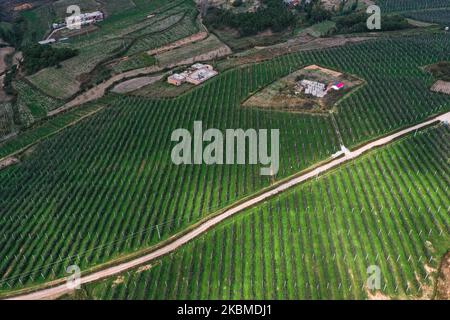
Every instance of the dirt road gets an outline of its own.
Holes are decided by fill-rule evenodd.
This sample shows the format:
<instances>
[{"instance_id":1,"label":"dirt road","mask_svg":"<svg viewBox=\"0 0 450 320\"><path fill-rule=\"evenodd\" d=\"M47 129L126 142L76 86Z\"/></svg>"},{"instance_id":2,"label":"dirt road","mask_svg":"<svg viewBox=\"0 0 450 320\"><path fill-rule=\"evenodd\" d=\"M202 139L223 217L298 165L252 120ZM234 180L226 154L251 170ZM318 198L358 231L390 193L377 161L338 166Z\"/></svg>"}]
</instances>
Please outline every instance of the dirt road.
<instances>
[{"instance_id":1,"label":"dirt road","mask_svg":"<svg viewBox=\"0 0 450 320\"><path fill-rule=\"evenodd\" d=\"M149 262L175 250L187 243L228 218L244 210L262 202L269 198L297 185L309 179L313 178L350 160L354 159L375 148L389 143L405 135L425 127L439 121L443 122L450 123L450 112L442 115L384 137L367 144L353 151L348 152L342 157L331 161L307 173L285 182L271 190L267 191L236 206L218 215L203 223L191 231L177 238L175 236L173 241L151 253L124 263L95 272L81 278L81 284L86 284L115 275ZM24 300L53 299L71 292L71 290L64 283L51 288L44 289L28 294L21 295L11 298L13 300Z\"/></svg>"}]
</instances>

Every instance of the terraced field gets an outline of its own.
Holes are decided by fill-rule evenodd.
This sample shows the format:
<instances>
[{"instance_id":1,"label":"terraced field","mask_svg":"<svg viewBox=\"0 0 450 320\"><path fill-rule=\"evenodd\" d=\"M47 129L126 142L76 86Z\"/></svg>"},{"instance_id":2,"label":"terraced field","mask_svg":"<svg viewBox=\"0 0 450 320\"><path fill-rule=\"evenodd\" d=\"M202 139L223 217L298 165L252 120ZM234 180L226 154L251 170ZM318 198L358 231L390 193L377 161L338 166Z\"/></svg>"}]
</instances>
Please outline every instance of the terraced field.
<instances>
[{"instance_id":1,"label":"terraced field","mask_svg":"<svg viewBox=\"0 0 450 320\"><path fill-rule=\"evenodd\" d=\"M40 92L24 81L20 79L20 81L15 82L14 86L18 93L17 103L30 110L32 116L37 119L47 116L47 112L55 109L61 106L62 102L45 95Z\"/></svg>"},{"instance_id":2,"label":"terraced field","mask_svg":"<svg viewBox=\"0 0 450 320\"><path fill-rule=\"evenodd\" d=\"M366 81L366 85L340 103L335 114L338 128L347 147L354 146L375 137L422 120L433 114L450 110L450 97L430 92L428 88L434 79L420 67L450 58L450 36L442 34L383 39L324 50L286 55L260 64L243 66L226 72L184 95L173 99L152 100L127 97L109 97L109 107L87 120L42 143L21 164L0 172L0 256L5 257L0 263L0 286L5 291L65 276L65 266L75 263L85 269L156 243L217 210L280 179L329 157L340 148L338 135L330 117L247 110L240 107L240 103L250 94L302 66L314 64L356 75ZM273 180L259 175L259 166L174 166L170 159L170 133L177 128L192 128L194 120L202 120L206 128L280 128L280 171ZM408 211L412 204L383 199L391 195L371 184L364 187L379 193L375 199L366 191L368 199L351 199L362 209L392 215L398 211L387 212L375 203L393 204ZM356 283L363 273L362 250L355 246L356 264L351 274L340 268L340 278L329 285ZM317 263L316 269L309 269L309 287L320 285L318 289L309 288L305 296L326 296L321 268ZM440 216L436 222L426 220L415 228L432 228L432 235L448 226L448 222ZM392 248L380 245L385 256L400 249L392 247L397 241L395 228L383 237ZM397 253L404 263L405 253L425 256L426 251L407 246ZM432 200L422 200L433 206L447 203L441 189ZM347 207L339 209L344 220L350 201L340 192L333 202L346 200ZM363 290L353 286L347 296L363 297ZM417 285L408 273L405 279L411 280L411 293L416 293ZM388 284L388 294L395 293L395 281ZM319 258L311 253L309 266ZM323 192L316 198L307 201L323 201ZM420 269L410 269L417 272L421 279L425 276ZM438 251L442 249L432 238L432 243ZM274 288L284 288L281 279ZM315 228L309 231L326 236ZM351 233L351 237L360 237L357 231ZM351 241L342 250L350 250ZM443 146L439 152L445 157ZM414 260L414 268L420 263ZM395 271L395 265L387 265ZM339 291L332 293L338 298ZM428 190L433 191L436 183Z\"/></svg>"},{"instance_id":3,"label":"terraced field","mask_svg":"<svg viewBox=\"0 0 450 320\"><path fill-rule=\"evenodd\" d=\"M133 46L129 49L128 54L135 54L144 51L146 51L157 48L187 37L199 31L199 27L196 21L197 12L194 10L184 11L182 16L171 24L164 27L164 32L159 30L151 31L146 35L139 38Z\"/></svg>"},{"instance_id":4,"label":"terraced field","mask_svg":"<svg viewBox=\"0 0 450 320\"><path fill-rule=\"evenodd\" d=\"M68 99L76 94L81 89L83 84L89 81L95 68L102 63L106 63L112 59L126 55L132 56L144 51L178 40L198 31L198 26L196 20L196 13L193 2L185 0L179 0L173 3L166 3L153 6L145 6L146 10L126 10L122 13L117 14L99 24L99 30L83 36L73 38L70 43L56 45L60 47L76 48L80 53L75 57L61 63L61 68L47 68L27 78L33 84L49 96L60 99ZM114 70L120 72L127 67Z\"/></svg>"},{"instance_id":5,"label":"terraced field","mask_svg":"<svg viewBox=\"0 0 450 320\"><path fill-rule=\"evenodd\" d=\"M68 99L79 91L82 83L82 77L88 75L99 63L104 61L126 48L130 41L125 39L117 39L104 41L91 46L80 48L80 53L76 56L61 63L61 68L52 67L44 69L35 74L28 77L28 80L34 84L38 88L50 96L60 99Z\"/></svg>"},{"instance_id":6,"label":"terraced field","mask_svg":"<svg viewBox=\"0 0 450 320\"><path fill-rule=\"evenodd\" d=\"M168 256L114 278L85 286L75 297L101 299L355 299L369 298L374 296L399 298L432 297L437 268L443 254L449 249L450 201L448 194L450 175L448 164L450 157L450 126L440 125L373 152L333 172L295 188L260 206L239 214ZM368 290L366 283L368 266L378 266L381 271L381 288L377 291Z\"/></svg>"}]
</instances>

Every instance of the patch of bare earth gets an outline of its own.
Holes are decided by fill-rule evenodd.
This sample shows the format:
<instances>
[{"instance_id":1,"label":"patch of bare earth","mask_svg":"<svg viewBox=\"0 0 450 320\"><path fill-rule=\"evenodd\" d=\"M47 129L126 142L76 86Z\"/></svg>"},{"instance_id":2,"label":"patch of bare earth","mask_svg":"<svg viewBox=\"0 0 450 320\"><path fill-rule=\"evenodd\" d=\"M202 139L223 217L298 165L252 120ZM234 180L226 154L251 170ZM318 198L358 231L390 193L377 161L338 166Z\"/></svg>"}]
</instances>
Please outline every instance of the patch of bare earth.
<instances>
[{"instance_id":1,"label":"patch of bare earth","mask_svg":"<svg viewBox=\"0 0 450 320\"><path fill-rule=\"evenodd\" d=\"M437 281L436 299L443 300L450 300L450 251L446 253L441 262L440 268L438 276Z\"/></svg>"},{"instance_id":2,"label":"patch of bare earth","mask_svg":"<svg viewBox=\"0 0 450 320\"><path fill-rule=\"evenodd\" d=\"M296 71L278 80L264 88L247 99L242 105L244 107L293 112L321 114L329 112L338 101L357 87L361 85L363 81L355 77L315 65L311 65ZM325 97L317 97L307 93L299 87L300 80L307 80L317 82L323 84L327 89ZM343 82L345 86L339 90L332 89L331 85L336 82Z\"/></svg>"},{"instance_id":3,"label":"patch of bare earth","mask_svg":"<svg viewBox=\"0 0 450 320\"><path fill-rule=\"evenodd\" d=\"M1 170L7 167L18 163L20 161L16 158L14 157L10 157L2 160L0 160L0 170Z\"/></svg>"},{"instance_id":4,"label":"patch of bare earth","mask_svg":"<svg viewBox=\"0 0 450 320\"><path fill-rule=\"evenodd\" d=\"M112 286L114 287L124 282L125 278L124 280L124 276L118 276L113 282Z\"/></svg>"},{"instance_id":5,"label":"patch of bare earth","mask_svg":"<svg viewBox=\"0 0 450 320\"><path fill-rule=\"evenodd\" d=\"M165 75L158 75L160 76L156 76L150 77L150 76L131 79L120 83L113 88L111 92L119 93L123 94L135 91L143 87L151 84L162 79Z\"/></svg>"},{"instance_id":6,"label":"patch of bare earth","mask_svg":"<svg viewBox=\"0 0 450 320\"><path fill-rule=\"evenodd\" d=\"M139 273L150 270L153 266L152 264L147 264L149 265L146 265L139 267L137 271L135 272Z\"/></svg>"},{"instance_id":7,"label":"patch of bare earth","mask_svg":"<svg viewBox=\"0 0 450 320\"><path fill-rule=\"evenodd\" d=\"M372 291L368 289L366 290L367 294L369 300L391 300L391 298L383 294L379 291L372 292Z\"/></svg>"},{"instance_id":8,"label":"patch of bare earth","mask_svg":"<svg viewBox=\"0 0 450 320\"><path fill-rule=\"evenodd\" d=\"M450 95L450 82L439 80L435 82L431 88L432 91L445 94Z\"/></svg>"}]
</instances>

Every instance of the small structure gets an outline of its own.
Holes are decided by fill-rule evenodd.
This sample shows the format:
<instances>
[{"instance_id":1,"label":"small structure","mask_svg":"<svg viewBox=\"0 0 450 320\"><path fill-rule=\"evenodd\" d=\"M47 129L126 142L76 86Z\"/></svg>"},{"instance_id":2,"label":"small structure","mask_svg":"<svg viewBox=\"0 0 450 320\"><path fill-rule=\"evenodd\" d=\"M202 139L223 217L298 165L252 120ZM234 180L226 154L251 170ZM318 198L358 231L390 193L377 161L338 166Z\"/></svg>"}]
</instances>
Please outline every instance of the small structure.
<instances>
[{"instance_id":1,"label":"small structure","mask_svg":"<svg viewBox=\"0 0 450 320\"><path fill-rule=\"evenodd\" d=\"M37 42L41 45L46 45L51 44L56 42L56 39L52 38L49 39Z\"/></svg>"},{"instance_id":2,"label":"small structure","mask_svg":"<svg viewBox=\"0 0 450 320\"><path fill-rule=\"evenodd\" d=\"M345 87L343 86L345 86L343 82L336 82L330 87L334 90L338 91L343 88Z\"/></svg>"},{"instance_id":3,"label":"small structure","mask_svg":"<svg viewBox=\"0 0 450 320\"><path fill-rule=\"evenodd\" d=\"M168 80L168 83L176 86L180 86L182 84L186 81L186 77L185 77L180 74L174 74L170 76L169 75L167 82Z\"/></svg>"},{"instance_id":4,"label":"small structure","mask_svg":"<svg viewBox=\"0 0 450 320\"><path fill-rule=\"evenodd\" d=\"M53 22L52 27L53 30L62 28L66 27L66 23L54 23Z\"/></svg>"},{"instance_id":5,"label":"small structure","mask_svg":"<svg viewBox=\"0 0 450 320\"><path fill-rule=\"evenodd\" d=\"M195 63L197 64L192 65L189 69L181 73L177 73L170 76L167 78L168 83L177 86L179 86L185 82L192 83L190 84L198 85L215 76L219 73L210 65L203 64L199 63Z\"/></svg>"},{"instance_id":6,"label":"small structure","mask_svg":"<svg viewBox=\"0 0 450 320\"><path fill-rule=\"evenodd\" d=\"M82 14L68 17L65 20L65 24L66 26L77 25L81 25L81 26L94 23L97 22L103 21L104 17L103 13L100 11L94 11L96 12Z\"/></svg>"},{"instance_id":7,"label":"small structure","mask_svg":"<svg viewBox=\"0 0 450 320\"><path fill-rule=\"evenodd\" d=\"M305 80L301 80L298 86L300 86L300 93L303 89L305 94L310 95L321 98L325 96L327 92L325 84L319 82L303 79Z\"/></svg>"}]
</instances>

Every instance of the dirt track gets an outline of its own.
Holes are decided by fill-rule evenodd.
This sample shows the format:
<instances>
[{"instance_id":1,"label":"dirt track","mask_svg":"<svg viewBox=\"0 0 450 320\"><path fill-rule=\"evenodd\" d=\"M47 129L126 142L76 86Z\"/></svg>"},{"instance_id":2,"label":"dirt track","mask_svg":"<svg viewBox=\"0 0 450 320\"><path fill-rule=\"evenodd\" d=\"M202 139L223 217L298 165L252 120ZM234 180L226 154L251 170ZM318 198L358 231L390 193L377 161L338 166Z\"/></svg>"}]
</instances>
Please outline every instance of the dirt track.
<instances>
[{"instance_id":1,"label":"dirt track","mask_svg":"<svg viewBox=\"0 0 450 320\"><path fill-rule=\"evenodd\" d=\"M270 190L248 200L206 221L187 233L178 237L174 236L172 241L156 250L148 254L124 263L95 272L80 279L82 284L86 284L115 275L119 274L125 271L142 265L169 253L175 250L204 233L209 229L217 225L226 219L244 210L269 199L274 196L305 181L315 177L348 161L359 157L370 150L388 144L401 137L415 131L430 125L438 121L450 123L450 112L445 114L426 121L419 124L397 132L369 143L353 151L349 151L342 157L331 161L323 165L319 166L305 174L291 179ZM14 297L12 300L25 300L52 299L71 292L62 278L62 283L54 287L37 291L29 294L25 294Z\"/></svg>"}]
</instances>

